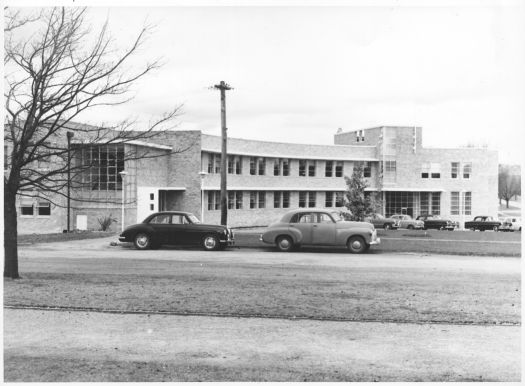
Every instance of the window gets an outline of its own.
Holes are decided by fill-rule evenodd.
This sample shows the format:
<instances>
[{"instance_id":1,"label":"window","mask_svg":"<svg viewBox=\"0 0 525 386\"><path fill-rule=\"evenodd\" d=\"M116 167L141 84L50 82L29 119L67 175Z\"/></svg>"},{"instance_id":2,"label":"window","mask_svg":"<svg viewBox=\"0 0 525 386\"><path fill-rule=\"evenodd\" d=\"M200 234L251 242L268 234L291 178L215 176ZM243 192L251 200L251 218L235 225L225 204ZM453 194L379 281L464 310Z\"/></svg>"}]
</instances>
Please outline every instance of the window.
<instances>
[{"instance_id":1,"label":"window","mask_svg":"<svg viewBox=\"0 0 525 386\"><path fill-rule=\"evenodd\" d=\"M51 207L50 202L49 202L45 200L38 200L37 207L38 205L38 216L50 216L51 214Z\"/></svg>"},{"instance_id":2,"label":"window","mask_svg":"<svg viewBox=\"0 0 525 386\"><path fill-rule=\"evenodd\" d=\"M451 215L459 215L460 213L460 209L459 211L460 206L459 201L459 192L451 192Z\"/></svg>"},{"instance_id":3,"label":"window","mask_svg":"<svg viewBox=\"0 0 525 386\"><path fill-rule=\"evenodd\" d=\"M20 215L23 216L33 216L34 214L34 210L33 199L29 198L22 198L20 204Z\"/></svg>"},{"instance_id":4,"label":"window","mask_svg":"<svg viewBox=\"0 0 525 386\"><path fill-rule=\"evenodd\" d=\"M216 174L220 173L221 165L221 154L209 153L208 156L208 173L213 174L211 173L216 173Z\"/></svg>"},{"instance_id":5,"label":"window","mask_svg":"<svg viewBox=\"0 0 525 386\"><path fill-rule=\"evenodd\" d=\"M235 194L235 198L236 202L235 207L237 209L243 209L243 191L236 191Z\"/></svg>"},{"instance_id":6,"label":"window","mask_svg":"<svg viewBox=\"0 0 525 386\"><path fill-rule=\"evenodd\" d=\"M426 163L423 163L421 167L421 178L429 178L430 164Z\"/></svg>"},{"instance_id":7,"label":"window","mask_svg":"<svg viewBox=\"0 0 525 386\"><path fill-rule=\"evenodd\" d=\"M325 164L325 177L332 177L333 173L333 161L326 161Z\"/></svg>"},{"instance_id":8,"label":"window","mask_svg":"<svg viewBox=\"0 0 525 386\"><path fill-rule=\"evenodd\" d=\"M266 204L266 192L262 191L259 191L258 194L258 207L261 208L265 208Z\"/></svg>"},{"instance_id":9,"label":"window","mask_svg":"<svg viewBox=\"0 0 525 386\"><path fill-rule=\"evenodd\" d=\"M332 207L333 205L333 201L334 193L332 192L325 192L325 207Z\"/></svg>"},{"instance_id":10,"label":"window","mask_svg":"<svg viewBox=\"0 0 525 386\"><path fill-rule=\"evenodd\" d=\"M464 214L467 215L471 215L472 210L472 192L463 192L463 206Z\"/></svg>"},{"instance_id":11,"label":"window","mask_svg":"<svg viewBox=\"0 0 525 386\"><path fill-rule=\"evenodd\" d=\"M316 223L316 215L312 213L303 213L299 215L297 221L294 222L303 223Z\"/></svg>"},{"instance_id":12,"label":"window","mask_svg":"<svg viewBox=\"0 0 525 386\"><path fill-rule=\"evenodd\" d=\"M174 224L187 224L189 223L185 215L179 214L173 214L171 218L171 223Z\"/></svg>"},{"instance_id":13,"label":"window","mask_svg":"<svg viewBox=\"0 0 525 386\"><path fill-rule=\"evenodd\" d=\"M360 161L359 161L355 163L354 170L355 170L357 166L361 166L363 169L363 177L371 177L371 162L367 161L366 162Z\"/></svg>"},{"instance_id":14,"label":"window","mask_svg":"<svg viewBox=\"0 0 525 386\"><path fill-rule=\"evenodd\" d=\"M289 160L287 159L283 159L282 162L282 175L285 176L289 176L289 170L290 172L289 164Z\"/></svg>"},{"instance_id":15,"label":"window","mask_svg":"<svg viewBox=\"0 0 525 386\"><path fill-rule=\"evenodd\" d=\"M265 158L259 158L258 161L258 175L265 175L265 169L266 165Z\"/></svg>"},{"instance_id":16,"label":"window","mask_svg":"<svg viewBox=\"0 0 525 386\"><path fill-rule=\"evenodd\" d=\"M315 207L316 205L316 192L308 192L308 207Z\"/></svg>"},{"instance_id":17,"label":"window","mask_svg":"<svg viewBox=\"0 0 525 386\"><path fill-rule=\"evenodd\" d=\"M395 160L391 160L389 161L385 161L385 172L389 173L395 173L396 171L396 162Z\"/></svg>"},{"instance_id":18,"label":"window","mask_svg":"<svg viewBox=\"0 0 525 386\"><path fill-rule=\"evenodd\" d=\"M154 193L150 193L150 200L154 200Z\"/></svg>"},{"instance_id":19,"label":"window","mask_svg":"<svg viewBox=\"0 0 525 386\"><path fill-rule=\"evenodd\" d=\"M218 210L220 207L220 191L208 191L208 210Z\"/></svg>"},{"instance_id":20,"label":"window","mask_svg":"<svg viewBox=\"0 0 525 386\"><path fill-rule=\"evenodd\" d=\"M330 216L328 214L324 213L319 213L318 216L318 222L321 223L332 223L334 222Z\"/></svg>"},{"instance_id":21,"label":"window","mask_svg":"<svg viewBox=\"0 0 525 386\"><path fill-rule=\"evenodd\" d=\"M266 165L265 159L261 157L262 158L254 157L250 157L250 175L265 175L265 171Z\"/></svg>"},{"instance_id":22,"label":"window","mask_svg":"<svg viewBox=\"0 0 525 386\"><path fill-rule=\"evenodd\" d=\"M235 205L235 192L233 191L228 191L228 209L234 209Z\"/></svg>"},{"instance_id":23,"label":"window","mask_svg":"<svg viewBox=\"0 0 525 386\"><path fill-rule=\"evenodd\" d=\"M308 172L308 176L312 177L316 175L315 171L316 169L316 161L314 160L299 160L299 176L306 176Z\"/></svg>"},{"instance_id":24,"label":"window","mask_svg":"<svg viewBox=\"0 0 525 386\"><path fill-rule=\"evenodd\" d=\"M452 162L451 165L451 178L455 179L458 178L459 170L459 162Z\"/></svg>"},{"instance_id":25,"label":"window","mask_svg":"<svg viewBox=\"0 0 525 386\"><path fill-rule=\"evenodd\" d=\"M429 194L426 192L421 192L420 195L420 214L423 215L427 215L430 213L429 210Z\"/></svg>"},{"instance_id":26,"label":"window","mask_svg":"<svg viewBox=\"0 0 525 386\"><path fill-rule=\"evenodd\" d=\"M275 191L274 194L274 208L289 208L290 202L290 192L288 191Z\"/></svg>"},{"instance_id":27,"label":"window","mask_svg":"<svg viewBox=\"0 0 525 386\"><path fill-rule=\"evenodd\" d=\"M281 206L281 192L277 191L275 191L274 194L274 208L280 208Z\"/></svg>"},{"instance_id":28,"label":"window","mask_svg":"<svg viewBox=\"0 0 525 386\"><path fill-rule=\"evenodd\" d=\"M309 161L308 166L308 176L312 177L316 175L316 161Z\"/></svg>"},{"instance_id":29,"label":"window","mask_svg":"<svg viewBox=\"0 0 525 386\"><path fill-rule=\"evenodd\" d=\"M92 190L103 191L118 190L122 190L122 182L120 172L124 170L124 145L105 145L101 146L93 146L85 147L79 152L82 164L90 167L82 173L83 183Z\"/></svg>"},{"instance_id":30,"label":"window","mask_svg":"<svg viewBox=\"0 0 525 386\"><path fill-rule=\"evenodd\" d=\"M279 175L285 176L289 176L289 160L287 159L275 159L274 162L274 176L281 176Z\"/></svg>"},{"instance_id":31,"label":"window","mask_svg":"<svg viewBox=\"0 0 525 386\"><path fill-rule=\"evenodd\" d=\"M470 162L463 164L463 178L465 179L469 179L472 172L472 163Z\"/></svg>"},{"instance_id":32,"label":"window","mask_svg":"<svg viewBox=\"0 0 525 386\"><path fill-rule=\"evenodd\" d=\"M431 202L432 214L437 215L441 214L440 213L440 193L438 192L435 192L431 193L432 200Z\"/></svg>"},{"instance_id":33,"label":"window","mask_svg":"<svg viewBox=\"0 0 525 386\"><path fill-rule=\"evenodd\" d=\"M241 156L229 155L228 158L228 164L227 166L228 174L235 174L239 175L242 174L242 163Z\"/></svg>"},{"instance_id":34,"label":"window","mask_svg":"<svg viewBox=\"0 0 525 386\"><path fill-rule=\"evenodd\" d=\"M338 161L336 162L335 171L335 177L343 177L343 163L342 161Z\"/></svg>"},{"instance_id":35,"label":"window","mask_svg":"<svg viewBox=\"0 0 525 386\"><path fill-rule=\"evenodd\" d=\"M307 193L308 192L300 191L299 194L299 207L303 208L306 207Z\"/></svg>"},{"instance_id":36,"label":"window","mask_svg":"<svg viewBox=\"0 0 525 386\"><path fill-rule=\"evenodd\" d=\"M265 208L266 204L266 192L264 191L251 191L250 194L250 209L263 208Z\"/></svg>"},{"instance_id":37,"label":"window","mask_svg":"<svg viewBox=\"0 0 525 386\"><path fill-rule=\"evenodd\" d=\"M306 176L306 160L299 160L299 176Z\"/></svg>"},{"instance_id":38,"label":"window","mask_svg":"<svg viewBox=\"0 0 525 386\"><path fill-rule=\"evenodd\" d=\"M336 192L336 201L335 206L338 207L343 207L344 205L344 192Z\"/></svg>"},{"instance_id":39,"label":"window","mask_svg":"<svg viewBox=\"0 0 525 386\"><path fill-rule=\"evenodd\" d=\"M171 215L167 214L161 214L152 218L149 222L151 224L169 224Z\"/></svg>"},{"instance_id":40,"label":"window","mask_svg":"<svg viewBox=\"0 0 525 386\"><path fill-rule=\"evenodd\" d=\"M432 163L431 162L430 167L431 178L440 178L440 164L438 163Z\"/></svg>"}]
</instances>

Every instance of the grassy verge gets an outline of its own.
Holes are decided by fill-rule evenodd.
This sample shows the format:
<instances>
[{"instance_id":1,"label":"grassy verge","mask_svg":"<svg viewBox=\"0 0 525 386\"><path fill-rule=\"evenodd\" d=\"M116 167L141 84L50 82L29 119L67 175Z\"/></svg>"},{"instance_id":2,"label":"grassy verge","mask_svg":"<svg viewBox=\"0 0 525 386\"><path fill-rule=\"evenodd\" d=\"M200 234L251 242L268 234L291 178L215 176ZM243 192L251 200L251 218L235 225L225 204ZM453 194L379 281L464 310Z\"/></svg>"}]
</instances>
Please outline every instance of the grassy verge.
<instances>
[{"instance_id":1,"label":"grassy verge","mask_svg":"<svg viewBox=\"0 0 525 386\"><path fill-rule=\"evenodd\" d=\"M86 231L82 232L59 233L45 234L28 234L18 235L18 244L28 244L43 243L60 242L77 240L101 238L113 236L118 234L118 232L114 232L92 231Z\"/></svg>"},{"instance_id":2,"label":"grassy verge","mask_svg":"<svg viewBox=\"0 0 525 386\"><path fill-rule=\"evenodd\" d=\"M425 322L482 323L492 324L520 322L520 274L510 275L461 272L398 268L344 268L311 266L202 263L168 261L91 259L90 264L96 265L100 272L115 272L116 265L126 264L121 274L85 273L25 273L23 280L4 280L4 305L37 305L75 307L128 311L145 310L195 314L249 315L270 317Z\"/></svg>"}]
</instances>

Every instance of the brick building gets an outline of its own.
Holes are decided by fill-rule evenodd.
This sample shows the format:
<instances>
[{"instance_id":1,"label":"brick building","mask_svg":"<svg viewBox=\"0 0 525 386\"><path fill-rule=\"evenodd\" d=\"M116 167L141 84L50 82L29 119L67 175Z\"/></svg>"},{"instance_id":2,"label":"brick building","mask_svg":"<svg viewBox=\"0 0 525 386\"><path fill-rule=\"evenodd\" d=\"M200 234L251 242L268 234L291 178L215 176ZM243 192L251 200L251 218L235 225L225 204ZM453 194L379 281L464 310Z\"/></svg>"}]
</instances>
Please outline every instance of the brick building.
<instances>
[{"instance_id":1,"label":"brick building","mask_svg":"<svg viewBox=\"0 0 525 386\"><path fill-rule=\"evenodd\" d=\"M422 128L385 126L349 132L336 132L333 145L307 145L229 138L227 171L228 187L228 222L230 226L266 225L278 219L281 214L292 208L303 207L341 207L346 185L343 176L351 176L355 163L362 163L369 184L368 191L377 192L383 197L383 214L406 213L414 216L427 213L439 214L461 222L479 214L497 215L497 186L498 164L497 152L475 148L445 149L422 148ZM183 210L192 212L210 223L220 223L220 162L221 138L196 131L173 131L151 141L109 145L104 147L82 147L82 143L77 143L76 163L95 157L106 160L82 176L88 183L72 194L72 229L98 229L98 219L110 214L120 221L122 196L125 203L125 226L143 220L148 214L161 210ZM36 198L32 200L20 199L19 233L59 232L66 228L65 209ZM156 158L142 158L121 162L122 152L134 152L138 154L145 149ZM119 173L123 168L128 173L122 181ZM173 149L186 149L182 152L170 153Z\"/></svg>"}]
</instances>

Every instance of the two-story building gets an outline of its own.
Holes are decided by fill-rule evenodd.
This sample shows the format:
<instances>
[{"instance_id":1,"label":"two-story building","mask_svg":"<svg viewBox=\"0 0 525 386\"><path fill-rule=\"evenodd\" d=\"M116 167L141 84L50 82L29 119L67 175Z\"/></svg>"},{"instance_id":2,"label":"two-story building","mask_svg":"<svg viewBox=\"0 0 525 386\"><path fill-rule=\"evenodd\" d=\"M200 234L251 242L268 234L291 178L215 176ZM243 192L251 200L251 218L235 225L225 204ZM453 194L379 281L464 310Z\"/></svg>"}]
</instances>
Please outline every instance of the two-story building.
<instances>
[{"instance_id":1,"label":"two-story building","mask_svg":"<svg viewBox=\"0 0 525 386\"><path fill-rule=\"evenodd\" d=\"M498 164L497 152L478 148L435 149L422 147L422 129L418 127L403 127L384 126L348 132L338 131L334 137L334 145L309 145L229 138L227 168L228 224L233 227L266 225L276 220L289 209L300 207L316 207L335 208L344 206L345 176L350 176L356 163L362 164L369 191L378 193L382 199L384 214L406 213L415 216L428 213L439 214L460 222L479 214L497 215L497 186ZM98 219L110 214L119 221L123 205L126 225L141 221L151 213L163 210L183 210L192 212L210 223L220 223L220 166L221 138L196 131L171 131L145 142L135 141L130 143L101 146L84 146L81 142L75 143L75 162L98 161L81 176L84 184L72 193L72 229L98 229ZM63 205L40 211L44 202L40 199L29 200L25 198L20 200L19 232L23 233L40 231L59 232L66 228L66 223ZM139 154L144 148L148 150L149 157L128 157L124 154Z\"/></svg>"}]
</instances>

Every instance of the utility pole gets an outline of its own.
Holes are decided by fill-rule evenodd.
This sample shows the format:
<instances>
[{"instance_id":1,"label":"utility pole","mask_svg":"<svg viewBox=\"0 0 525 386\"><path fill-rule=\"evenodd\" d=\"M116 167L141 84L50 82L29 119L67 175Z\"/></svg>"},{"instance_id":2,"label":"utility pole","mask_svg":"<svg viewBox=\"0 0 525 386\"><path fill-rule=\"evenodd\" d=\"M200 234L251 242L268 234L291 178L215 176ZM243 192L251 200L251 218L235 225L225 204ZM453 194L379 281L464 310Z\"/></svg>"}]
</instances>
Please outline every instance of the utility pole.
<instances>
[{"instance_id":1,"label":"utility pole","mask_svg":"<svg viewBox=\"0 0 525 386\"><path fill-rule=\"evenodd\" d=\"M226 115L226 96L225 91L233 89L228 84L223 81L221 81L219 85L214 85L213 89L219 89L221 93L221 135L222 139L221 154L221 169L220 192L221 222L221 225L227 225L227 138Z\"/></svg>"},{"instance_id":2,"label":"utility pole","mask_svg":"<svg viewBox=\"0 0 525 386\"><path fill-rule=\"evenodd\" d=\"M67 177L67 233L71 232L70 231L70 199L71 177L71 139L73 138L74 134L75 133L69 131L66 133L67 137L67 156L68 160Z\"/></svg>"}]
</instances>

